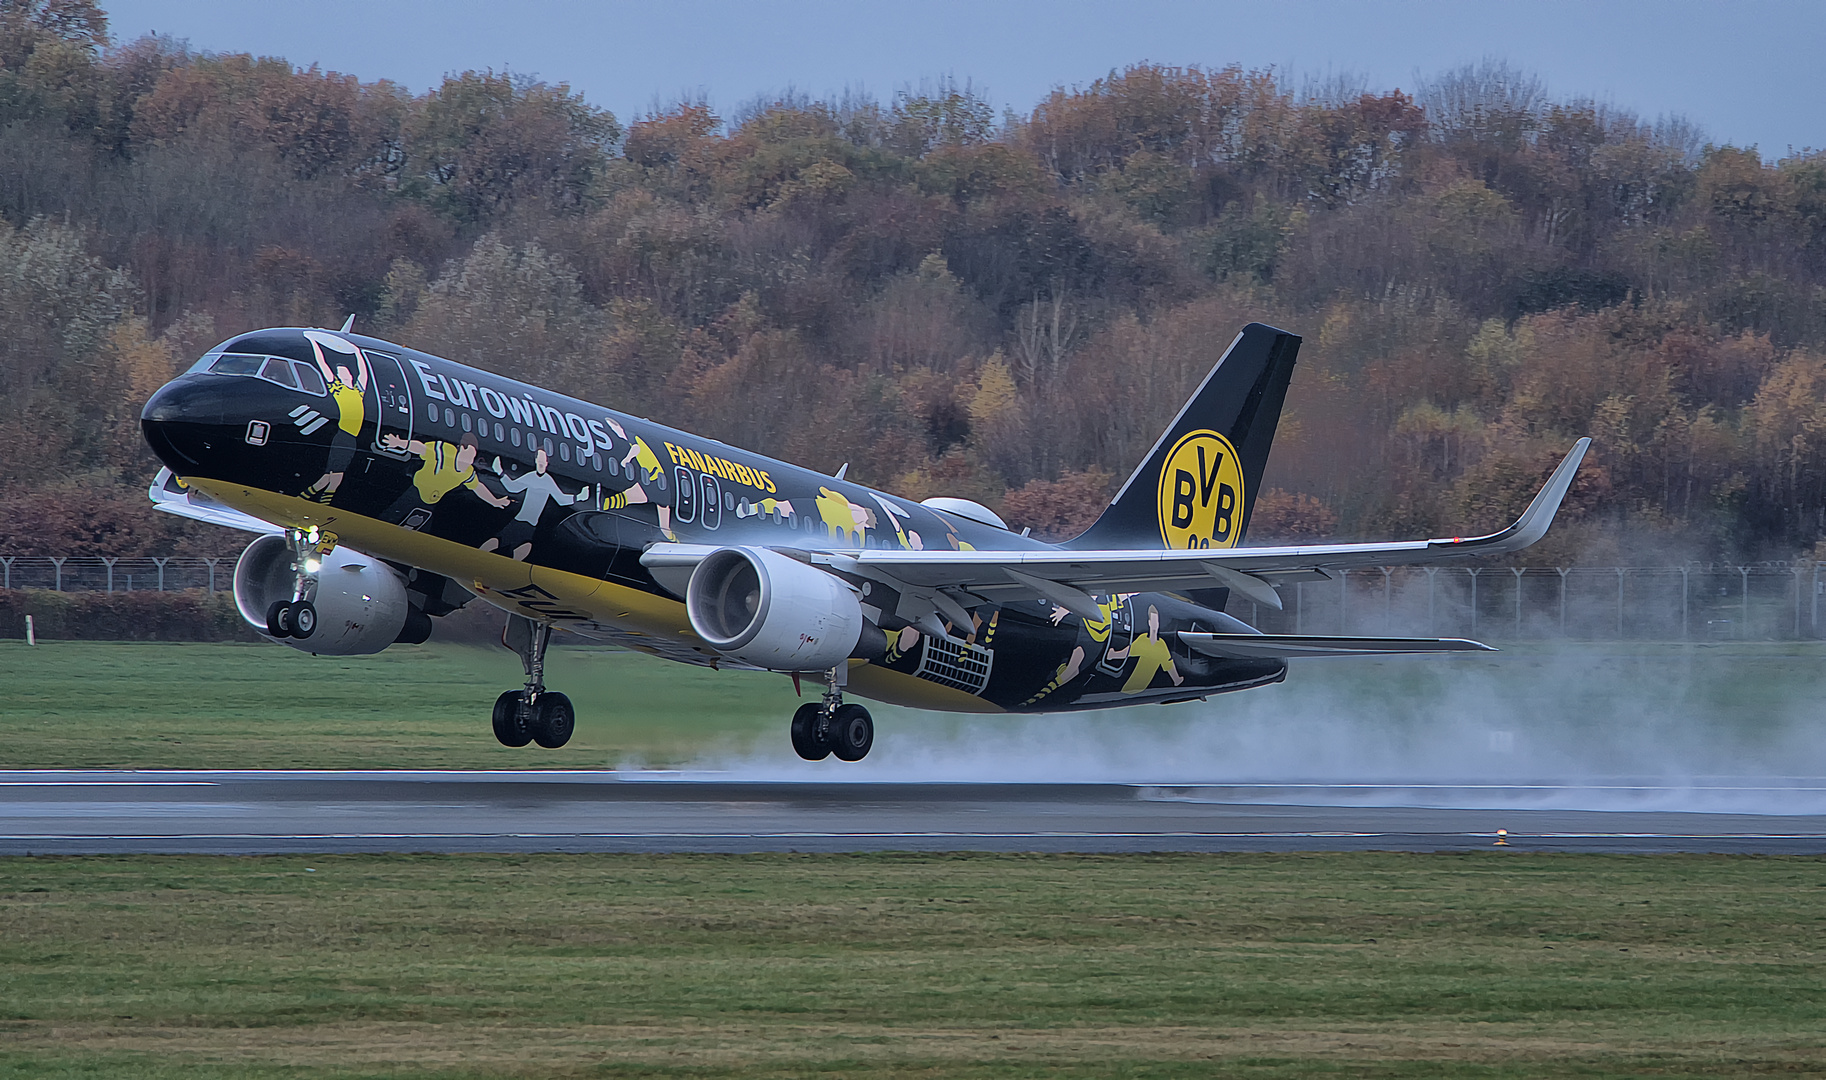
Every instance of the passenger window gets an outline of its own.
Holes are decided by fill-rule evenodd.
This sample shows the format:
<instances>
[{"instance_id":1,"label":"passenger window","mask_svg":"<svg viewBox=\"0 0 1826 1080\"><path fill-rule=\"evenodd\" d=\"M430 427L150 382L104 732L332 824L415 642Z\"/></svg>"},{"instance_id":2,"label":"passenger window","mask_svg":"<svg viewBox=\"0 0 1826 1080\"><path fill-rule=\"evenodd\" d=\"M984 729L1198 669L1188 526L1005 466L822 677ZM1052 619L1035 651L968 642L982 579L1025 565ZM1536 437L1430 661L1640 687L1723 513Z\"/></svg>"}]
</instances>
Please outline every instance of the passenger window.
<instances>
[{"instance_id":1,"label":"passenger window","mask_svg":"<svg viewBox=\"0 0 1826 1080\"><path fill-rule=\"evenodd\" d=\"M300 390L319 396L323 396L328 392L319 370L314 365L301 361L294 361L293 365L298 379Z\"/></svg>"},{"instance_id":2,"label":"passenger window","mask_svg":"<svg viewBox=\"0 0 1826 1080\"><path fill-rule=\"evenodd\" d=\"M265 357L242 354L225 354L216 361L210 369L212 373L227 375L255 375L265 362Z\"/></svg>"},{"instance_id":3,"label":"passenger window","mask_svg":"<svg viewBox=\"0 0 1826 1080\"><path fill-rule=\"evenodd\" d=\"M268 358L260 371L260 377L266 380L288 388L297 389L297 380L293 373L291 364L285 360L277 358Z\"/></svg>"}]
</instances>

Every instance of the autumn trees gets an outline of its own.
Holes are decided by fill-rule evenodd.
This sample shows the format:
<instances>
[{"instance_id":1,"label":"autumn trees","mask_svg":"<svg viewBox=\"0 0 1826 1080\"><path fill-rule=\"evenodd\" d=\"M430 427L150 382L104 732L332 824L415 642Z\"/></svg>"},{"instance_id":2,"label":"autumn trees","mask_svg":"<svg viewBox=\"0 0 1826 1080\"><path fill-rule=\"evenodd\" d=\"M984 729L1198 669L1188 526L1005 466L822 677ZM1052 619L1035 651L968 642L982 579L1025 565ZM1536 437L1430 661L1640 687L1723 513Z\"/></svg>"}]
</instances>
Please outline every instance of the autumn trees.
<instances>
[{"instance_id":1,"label":"autumn trees","mask_svg":"<svg viewBox=\"0 0 1826 1080\"><path fill-rule=\"evenodd\" d=\"M1552 95L1528 75L1490 62L1445 73L1405 91L1334 83L1296 88L1272 71L1137 65L1050 95L1024 115L1000 114L973 87L943 80L881 100L763 97L728 113L691 100L622 122L567 88L500 72L464 72L425 93L265 57L199 54L168 38L111 42L103 13L87 0L0 0L0 504L85 485L133 495L153 466L133 436L133 413L149 388L221 336L271 323L334 325L352 311L362 328L725 438L913 494L979 497L1052 537L1082 528L1246 320L1275 321L1307 337L1257 517L1258 537L1454 531L1499 525L1574 436L1598 441L1552 559L1649 531L1686 556L1783 557L1826 535L1826 315L1826 157L1709 145L1689 127Z\"/></svg>"}]
</instances>

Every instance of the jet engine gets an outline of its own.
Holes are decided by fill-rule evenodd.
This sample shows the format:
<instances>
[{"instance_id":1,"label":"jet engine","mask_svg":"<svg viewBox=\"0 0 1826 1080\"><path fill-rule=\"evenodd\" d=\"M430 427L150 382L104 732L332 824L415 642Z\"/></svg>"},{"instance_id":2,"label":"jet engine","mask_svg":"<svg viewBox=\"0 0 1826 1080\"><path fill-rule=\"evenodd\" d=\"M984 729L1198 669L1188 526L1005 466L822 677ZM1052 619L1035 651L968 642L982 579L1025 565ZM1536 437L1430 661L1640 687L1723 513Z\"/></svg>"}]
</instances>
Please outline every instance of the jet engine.
<instances>
[{"instance_id":1,"label":"jet engine","mask_svg":"<svg viewBox=\"0 0 1826 1080\"><path fill-rule=\"evenodd\" d=\"M856 594L839 578L766 548L734 547L717 550L699 562L686 587L686 605L690 624L698 636L718 652L754 666L776 671L822 671L834 668L859 651L859 643L882 637L882 631L867 622Z\"/></svg>"},{"instance_id":2,"label":"jet engine","mask_svg":"<svg viewBox=\"0 0 1826 1080\"><path fill-rule=\"evenodd\" d=\"M404 580L382 561L339 546L323 556L310 555L317 565L313 571L308 565L305 597L312 610L310 620L299 619L288 635L274 638L287 646L316 655L359 655L377 653L397 641L425 637L405 632L430 621L411 607ZM293 547L283 535L265 535L252 542L237 561L233 581L234 600L243 619L271 638L268 619L274 605L293 601L295 576Z\"/></svg>"}]
</instances>

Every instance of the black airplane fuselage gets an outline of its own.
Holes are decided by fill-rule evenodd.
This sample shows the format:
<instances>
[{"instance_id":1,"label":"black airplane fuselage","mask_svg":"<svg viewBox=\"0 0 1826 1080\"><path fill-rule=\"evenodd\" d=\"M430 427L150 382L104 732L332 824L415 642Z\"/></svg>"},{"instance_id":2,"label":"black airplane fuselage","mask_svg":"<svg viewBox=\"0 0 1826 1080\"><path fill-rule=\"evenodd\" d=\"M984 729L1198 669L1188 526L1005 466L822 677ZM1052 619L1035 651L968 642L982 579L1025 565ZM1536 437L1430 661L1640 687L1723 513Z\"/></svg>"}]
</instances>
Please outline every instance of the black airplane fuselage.
<instances>
[{"instance_id":1,"label":"black airplane fuselage","mask_svg":"<svg viewBox=\"0 0 1826 1080\"><path fill-rule=\"evenodd\" d=\"M854 551L876 548L1000 551L1055 549L1012 531L389 342L353 334L333 335L359 352L326 350L322 331L274 329L241 336L219 347L155 395L144 410L143 432L158 456L186 484L239 511L286 528L318 528L349 547L401 567L443 576L509 611L676 660L715 666L727 662L692 632L682 601L640 559L656 543ZM1282 680L1285 661L1214 659L1180 645L1174 631L1249 632L1231 616L1177 594L1145 593L1095 597L1106 618L1091 621L1043 601L978 604L939 641L896 617L892 598L863 592L864 609L886 635L882 652L851 662L849 687L864 696L933 709L1042 712L1190 699Z\"/></svg>"}]
</instances>

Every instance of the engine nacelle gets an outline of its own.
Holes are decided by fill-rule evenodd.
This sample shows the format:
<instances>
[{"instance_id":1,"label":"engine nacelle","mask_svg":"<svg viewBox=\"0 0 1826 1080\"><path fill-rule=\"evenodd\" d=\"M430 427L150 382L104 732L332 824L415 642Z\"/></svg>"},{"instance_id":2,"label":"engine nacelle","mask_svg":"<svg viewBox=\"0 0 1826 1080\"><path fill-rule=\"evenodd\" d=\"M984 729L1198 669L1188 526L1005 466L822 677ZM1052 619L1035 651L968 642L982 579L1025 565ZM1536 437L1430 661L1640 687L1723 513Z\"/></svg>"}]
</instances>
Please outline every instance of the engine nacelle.
<instances>
[{"instance_id":1,"label":"engine nacelle","mask_svg":"<svg viewBox=\"0 0 1826 1080\"><path fill-rule=\"evenodd\" d=\"M402 578L387 564L349 548L337 547L323 557L315 574L315 595L308 595L319 618L311 637L275 639L293 648L317 655L359 655L377 653L399 640L413 613ZM234 572L233 593L240 615L263 634L267 631L266 614L271 603L292 600L294 577L292 548L282 535L265 535L252 542L239 558Z\"/></svg>"},{"instance_id":2,"label":"engine nacelle","mask_svg":"<svg viewBox=\"0 0 1826 1080\"><path fill-rule=\"evenodd\" d=\"M695 634L719 652L757 667L786 672L825 671L844 663L856 650L868 624L856 594L840 579L770 549L734 547L717 550L698 563L686 588L686 611Z\"/></svg>"}]
</instances>

